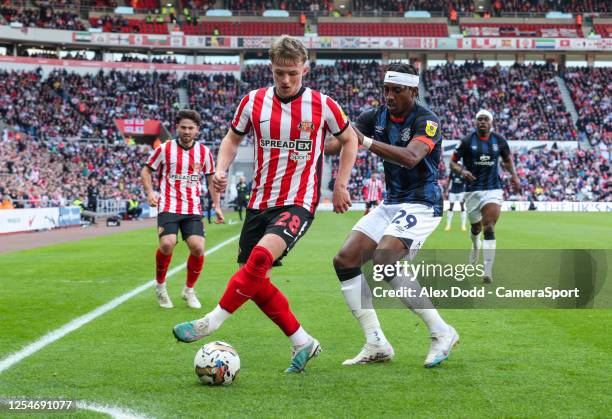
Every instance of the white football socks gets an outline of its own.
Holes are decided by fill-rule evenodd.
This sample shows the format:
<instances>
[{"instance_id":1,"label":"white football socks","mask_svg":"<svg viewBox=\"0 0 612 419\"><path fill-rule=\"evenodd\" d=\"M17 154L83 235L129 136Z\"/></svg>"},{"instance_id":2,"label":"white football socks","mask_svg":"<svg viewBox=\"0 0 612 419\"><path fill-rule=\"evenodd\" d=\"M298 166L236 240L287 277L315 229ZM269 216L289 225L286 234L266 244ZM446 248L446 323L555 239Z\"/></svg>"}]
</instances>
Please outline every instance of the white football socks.
<instances>
[{"instance_id":1,"label":"white football socks","mask_svg":"<svg viewBox=\"0 0 612 419\"><path fill-rule=\"evenodd\" d=\"M450 228L452 222L453 214L454 216L454 211L452 210L448 210L447 213L447 222L446 227L449 228Z\"/></svg>"},{"instance_id":2,"label":"white football socks","mask_svg":"<svg viewBox=\"0 0 612 419\"><path fill-rule=\"evenodd\" d=\"M466 227L467 215L466 211L462 211L461 214L461 223L462 229L465 229Z\"/></svg>"},{"instance_id":3,"label":"white football socks","mask_svg":"<svg viewBox=\"0 0 612 419\"><path fill-rule=\"evenodd\" d=\"M471 241L472 239L473 249L479 249L481 244L480 238L480 234L476 235L475 235L472 233L470 233Z\"/></svg>"},{"instance_id":4,"label":"white football socks","mask_svg":"<svg viewBox=\"0 0 612 419\"><path fill-rule=\"evenodd\" d=\"M165 282L161 284L156 284L156 288L158 291L162 291L161 290L166 288L166 284Z\"/></svg>"},{"instance_id":5,"label":"white football socks","mask_svg":"<svg viewBox=\"0 0 612 419\"><path fill-rule=\"evenodd\" d=\"M446 333L448 330L448 326L444 320L441 317L429 299L425 297L419 297L421 298L402 299L403 303L418 316L419 316L426 325L430 333ZM410 277L402 276L398 276L389 282L394 290L400 290L404 288L414 289L415 291L414 295L420 295L421 287L417 280L411 281Z\"/></svg>"},{"instance_id":6,"label":"white football socks","mask_svg":"<svg viewBox=\"0 0 612 419\"><path fill-rule=\"evenodd\" d=\"M211 333L218 329L226 319L230 317L231 313L222 308L218 304L213 310L204 317L208 317L209 323L209 332Z\"/></svg>"},{"instance_id":7,"label":"white football socks","mask_svg":"<svg viewBox=\"0 0 612 419\"><path fill-rule=\"evenodd\" d=\"M364 282L363 275L361 274L346 281L341 281L341 287L346 303L351 310L354 316L359 322L364 332L368 344L376 345L380 346L389 344L381 328L375 311L372 307L371 298L371 292L368 285ZM364 295L364 301L362 306L362 288Z\"/></svg>"},{"instance_id":8,"label":"white football socks","mask_svg":"<svg viewBox=\"0 0 612 419\"><path fill-rule=\"evenodd\" d=\"M308 343L310 339L312 339L310 335L304 330L302 326L300 326L298 330L296 332L289 336L289 338L293 346L300 346L305 344Z\"/></svg>"},{"instance_id":9,"label":"white football socks","mask_svg":"<svg viewBox=\"0 0 612 419\"><path fill-rule=\"evenodd\" d=\"M482 245L483 249L484 269L484 275L490 277L492 276L493 265L495 257L496 249L496 240L484 240Z\"/></svg>"}]
</instances>

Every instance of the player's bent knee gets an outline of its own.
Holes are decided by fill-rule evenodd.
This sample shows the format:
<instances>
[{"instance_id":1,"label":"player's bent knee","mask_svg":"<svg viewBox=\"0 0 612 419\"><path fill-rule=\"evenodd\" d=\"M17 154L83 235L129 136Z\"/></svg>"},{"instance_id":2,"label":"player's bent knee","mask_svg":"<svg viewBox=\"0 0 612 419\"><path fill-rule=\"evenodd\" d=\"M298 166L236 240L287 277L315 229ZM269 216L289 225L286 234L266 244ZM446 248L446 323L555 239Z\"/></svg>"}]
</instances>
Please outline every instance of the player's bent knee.
<instances>
[{"instance_id":1,"label":"player's bent knee","mask_svg":"<svg viewBox=\"0 0 612 419\"><path fill-rule=\"evenodd\" d=\"M269 251L265 248L261 246L256 246L251 253L246 263L250 265L261 266L259 267L266 266L271 265L273 261L273 257Z\"/></svg>"},{"instance_id":2,"label":"player's bent knee","mask_svg":"<svg viewBox=\"0 0 612 419\"><path fill-rule=\"evenodd\" d=\"M160 240L160 246L159 246L162 253L167 254L171 254L176 244L176 240L169 238L168 239L164 239Z\"/></svg>"},{"instance_id":3,"label":"player's bent knee","mask_svg":"<svg viewBox=\"0 0 612 419\"><path fill-rule=\"evenodd\" d=\"M338 269L342 269L354 267L359 267L361 264L361 259L355 256L360 254L360 252L351 252L343 248L334 256L333 261L334 268Z\"/></svg>"}]
</instances>

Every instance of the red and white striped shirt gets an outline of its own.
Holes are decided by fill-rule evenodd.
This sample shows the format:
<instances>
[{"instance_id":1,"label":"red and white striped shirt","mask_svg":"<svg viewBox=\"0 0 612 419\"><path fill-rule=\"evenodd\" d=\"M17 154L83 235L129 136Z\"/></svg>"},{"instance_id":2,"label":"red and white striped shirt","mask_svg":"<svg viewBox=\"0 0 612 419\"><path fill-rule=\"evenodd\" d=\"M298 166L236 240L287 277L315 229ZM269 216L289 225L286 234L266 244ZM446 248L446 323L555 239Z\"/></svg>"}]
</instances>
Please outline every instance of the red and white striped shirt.
<instances>
[{"instance_id":1,"label":"red and white striped shirt","mask_svg":"<svg viewBox=\"0 0 612 419\"><path fill-rule=\"evenodd\" d=\"M286 100L276 97L273 86L252 91L241 100L231 124L232 129L238 134L243 135L253 129L255 138L254 154L255 166L253 185L249 208L260 209L290 205L299 205L313 213L319 201L324 141L327 132L337 135L341 134L348 126L348 119L338 104L329 97L309 88L302 88L299 94L291 100Z\"/></svg>"},{"instance_id":2,"label":"red and white striped shirt","mask_svg":"<svg viewBox=\"0 0 612 419\"><path fill-rule=\"evenodd\" d=\"M374 180L373 178L370 178L366 185L367 194L365 198L365 202L380 201L382 198L382 193L383 185L381 180L379 179Z\"/></svg>"},{"instance_id":3,"label":"red and white striped shirt","mask_svg":"<svg viewBox=\"0 0 612 419\"><path fill-rule=\"evenodd\" d=\"M214 173L215 169L213 156L210 150L202 144L197 142L189 149L183 148L176 140L165 142L154 150L146 164L153 171L159 171L160 194L158 202L158 209L160 213L165 212L190 215L202 215L202 210L200 200L202 174L207 175Z\"/></svg>"}]
</instances>

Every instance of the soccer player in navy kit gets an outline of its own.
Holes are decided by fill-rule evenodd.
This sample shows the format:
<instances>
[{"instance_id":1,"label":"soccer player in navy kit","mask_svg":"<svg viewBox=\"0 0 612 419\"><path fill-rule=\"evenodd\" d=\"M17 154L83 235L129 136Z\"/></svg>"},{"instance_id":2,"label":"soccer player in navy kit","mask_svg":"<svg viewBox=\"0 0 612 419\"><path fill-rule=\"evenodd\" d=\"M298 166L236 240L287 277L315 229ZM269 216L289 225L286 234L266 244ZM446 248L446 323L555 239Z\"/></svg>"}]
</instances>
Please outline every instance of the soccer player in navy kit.
<instances>
[{"instance_id":1,"label":"soccer player in navy kit","mask_svg":"<svg viewBox=\"0 0 612 419\"><path fill-rule=\"evenodd\" d=\"M455 202L460 203L461 217L461 227L462 231L466 231L466 221L467 217L465 211L464 203L465 187L465 181L460 175L451 170L450 173L450 177L448 185L448 191L449 209L447 212L447 223L444 231L450 231L454 210Z\"/></svg>"},{"instance_id":2,"label":"soccer player in navy kit","mask_svg":"<svg viewBox=\"0 0 612 419\"><path fill-rule=\"evenodd\" d=\"M503 201L503 190L498 168L500 156L503 168L511 174L511 182L516 189L520 190L520 181L515 170L511 153L506 139L492 131L493 115L487 110L482 109L476 114L476 130L461 140L451 159L451 170L460 175L466 180L466 192L465 199L468 216L471 226L472 248L469 261L473 264L478 262L480 249L483 248L484 268L483 282L488 283L492 282L492 273L495 256L496 243L494 231L495 224L499 218ZM484 241L480 241L480 233L484 230ZM464 165L459 164L460 159Z\"/></svg>"},{"instance_id":3,"label":"soccer player in navy kit","mask_svg":"<svg viewBox=\"0 0 612 419\"><path fill-rule=\"evenodd\" d=\"M363 112L354 124L361 145L383 158L387 195L383 203L358 221L333 261L347 305L361 325L367 342L356 357L344 361L343 365L365 364L388 361L394 357L394 350L383 333L375 311L367 302L371 297L371 291L363 276L361 268L363 252L386 251L374 253L374 265L394 264L397 260L387 260L408 249L413 256L440 223L443 207L442 192L438 184L438 167L442 152L438 116L417 102L419 79L417 70L411 65L396 63L390 65L384 79L385 105ZM447 358L452 348L459 341L459 336L453 327L445 322L431 303L417 306L405 301L406 305L426 323L432 342L424 364L427 368L436 366ZM413 287L415 278L398 276L386 279L394 289ZM337 154L341 148L341 144L332 138L326 144L326 154ZM362 305L362 296L367 303Z\"/></svg>"}]
</instances>

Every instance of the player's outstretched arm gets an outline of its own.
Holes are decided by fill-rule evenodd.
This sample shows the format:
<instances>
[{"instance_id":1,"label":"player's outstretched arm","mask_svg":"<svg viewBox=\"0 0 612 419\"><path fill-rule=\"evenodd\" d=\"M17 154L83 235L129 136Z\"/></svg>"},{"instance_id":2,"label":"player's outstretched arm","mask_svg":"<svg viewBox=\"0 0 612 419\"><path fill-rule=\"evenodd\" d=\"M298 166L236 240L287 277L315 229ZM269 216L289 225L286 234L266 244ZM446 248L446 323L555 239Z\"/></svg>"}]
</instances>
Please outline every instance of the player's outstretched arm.
<instances>
[{"instance_id":1,"label":"player's outstretched arm","mask_svg":"<svg viewBox=\"0 0 612 419\"><path fill-rule=\"evenodd\" d=\"M216 171L212 178L213 189L220 193L226 189L227 185L227 171L234 160L243 137L230 129L222 140L217 158L217 162Z\"/></svg>"},{"instance_id":2,"label":"player's outstretched arm","mask_svg":"<svg viewBox=\"0 0 612 419\"><path fill-rule=\"evenodd\" d=\"M141 171L141 179L147 198L148 203L152 207L157 207L157 198L153 190L151 172L148 166L144 166Z\"/></svg>"},{"instance_id":3,"label":"player's outstretched arm","mask_svg":"<svg viewBox=\"0 0 612 419\"><path fill-rule=\"evenodd\" d=\"M352 169L356 160L358 144L357 136L352 126L350 126L336 137L341 146L338 171L334 187L333 196L333 200L334 212L338 213L342 213L347 211L351 205L350 195L347 188L350 178Z\"/></svg>"}]
</instances>

